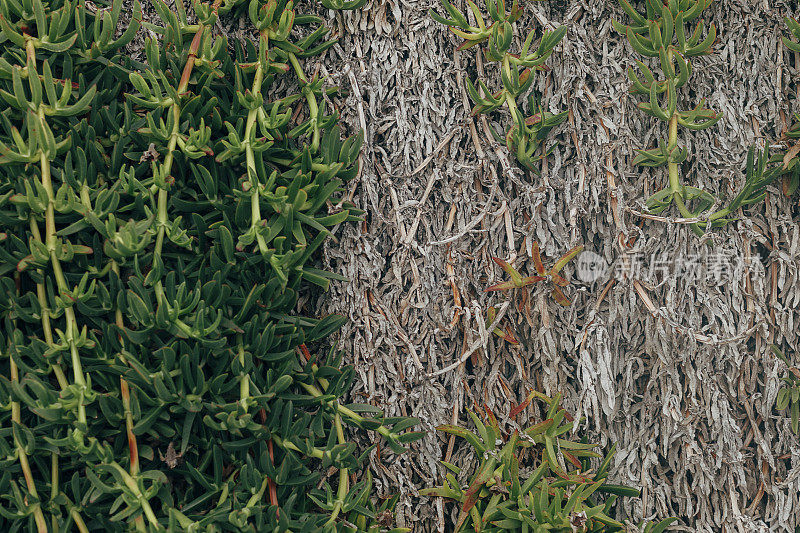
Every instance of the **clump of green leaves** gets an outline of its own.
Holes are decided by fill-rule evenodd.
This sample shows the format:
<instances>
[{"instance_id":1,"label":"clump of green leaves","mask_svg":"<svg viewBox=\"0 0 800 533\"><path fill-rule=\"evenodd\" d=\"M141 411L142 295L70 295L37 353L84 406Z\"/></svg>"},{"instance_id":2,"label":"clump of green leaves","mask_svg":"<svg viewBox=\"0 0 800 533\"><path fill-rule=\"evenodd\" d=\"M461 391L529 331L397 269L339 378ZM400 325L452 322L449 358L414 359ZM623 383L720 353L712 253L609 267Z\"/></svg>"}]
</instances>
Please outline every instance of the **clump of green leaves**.
<instances>
[{"instance_id":1,"label":"clump of green leaves","mask_svg":"<svg viewBox=\"0 0 800 533\"><path fill-rule=\"evenodd\" d=\"M772 352L787 364L787 375L782 378L783 384L778 393L776 404L776 408L781 411L789 408L792 429L796 434L800 434L800 369L794 366L786 355L776 347L772 346Z\"/></svg>"},{"instance_id":2,"label":"clump of green leaves","mask_svg":"<svg viewBox=\"0 0 800 533\"><path fill-rule=\"evenodd\" d=\"M325 104L337 91L304 72L303 61L331 47L322 19L299 12L292 0L194 0L192 23L181 1L172 9L160 0L152 0L161 22L148 22L143 64L122 53L141 26L141 7L134 1L131 25L116 38L122 0L96 6L82 0L0 0L0 194L0 318L0 531L386 531L393 502L374 503L369 479L350 483L363 458L345 435L345 424L376 432L395 454L422 434L406 432L417 420L385 417L375 406L342 403L354 376L336 352L311 355L310 349L341 326L342 316L310 317L298 314L298 301L309 282L324 289L337 275L312 267L314 254L336 224L357 220L361 213L342 198L345 183L357 174L361 135L342 140L338 113ZM247 17L256 38L230 42L212 32L220 13ZM268 96L282 76L298 91ZM322 472L338 472L333 480L321 479Z\"/></svg>"},{"instance_id":3,"label":"clump of green leaves","mask_svg":"<svg viewBox=\"0 0 800 533\"><path fill-rule=\"evenodd\" d=\"M576 442L567 438L574 424L570 416L560 405L560 395L551 398L533 390L524 403L510 412L512 417L522 412L534 397L545 405L544 420L522 431L513 430L510 435L503 431L495 417L487 410L489 424L484 424L478 415L470 411L469 414L477 433L455 425L440 425L439 430L464 439L471 445L479 462L464 488L457 478L463 475L461 469L450 463L441 462L448 472L441 486L421 491L425 495L442 497L456 502L458 512L454 531L498 532L511 531L539 533L548 532L603 532L622 531L625 525L614 518L617 497L638 497L638 489L608 483L609 469L614 452L614 447L604 457L597 452L597 446L586 441ZM648 533L660 533L675 520L671 518L656 524L648 524L645 529ZM596 468L592 467L592 459L600 461Z\"/></svg>"},{"instance_id":4,"label":"clump of green leaves","mask_svg":"<svg viewBox=\"0 0 800 533\"><path fill-rule=\"evenodd\" d=\"M485 20L482 10L471 0L466 0L476 24L472 25L465 16L446 0L441 0L448 16L443 16L431 10L430 15L435 20L450 27L452 32L466 41L457 48L462 50L483 44L485 60L500 64L502 89L494 93L483 80L477 80L481 91L467 78L467 91L475 106L472 110L472 116L495 111L505 106L510 115L511 123L503 136L491 130L497 140L505 143L521 165L538 173L536 163L547 154L534 155L552 128L566 120L568 112L553 114L544 109L534 92L529 92L535 80L534 71L545 69L543 64L566 34L566 26L561 26L553 31L543 31L538 46L533 46L537 31L531 29L517 54L510 51L515 40L516 23L523 13L523 9L516 0L508 7L505 0L486 0L484 11L488 13L489 21ZM528 93L528 115L521 110L518 101Z\"/></svg>"},{"instance_id":5,"label":"clump of green leaves","mask_svg":"<svg viewBox=\"0 0 800 533\"><path fill-rule=\"evenodd\" d=\"M681 166L688 158L688 150L678 145L678 126L694 131L713 127L720 119L722 115L705 107L705 99L692 109L683 109L678 104L678 90L687 85L692 73L691 58L711 53L716 39L716 28L712 23L706 32L705 23L699 19L692 32L686 32L687 25L701 16L703 11L712 4L714 0L646 0L646 13L640 13L626 0L619 0L622 8L630 18L630 26L613 21L616 30L626 36L632 48L645 57L657 59L661 71L660 76L641 61L636 61L640 74L629 66L628 75L632 83L630 93L647 98L638 106L642 111L666 123L667 131L657 148L640 151L633 164L648 167L666 166L668 170L668 185L648 199L645 205L652 214L661 214L674 203L682 217L701 219L690 226L698 236L710 229L728 224L738 209L761 201L766 195L765 187L774 179L765 170L768 158L767 151L757 158L753 148L748 152L746 184L725 208L715 210L720 203L715 196L697 187L681 183Z\"/></svg>"},{"instance_id":6,"label":"clump of green leaves","mask_svg":"<svg viewBox=\"0 0 800 533\"><path fill-rule=\"evenodd\" d=\"M536 273L535 275L523 277L514 267L504 260L493 256L493 261L505 271L510 276L508 280L488 287L484 292L499 291L508 291L521 288L548 281L552 282L551 296L559 305L568 306L572 303L564 294L561 288L569 286L569 281L560 275L560 271L573 259L583 251L583 245L574 247L556 261L550 269L546 269L541 259L538 243L534 242L532 246L531 253Z\"/></svg>"}]
</instances>

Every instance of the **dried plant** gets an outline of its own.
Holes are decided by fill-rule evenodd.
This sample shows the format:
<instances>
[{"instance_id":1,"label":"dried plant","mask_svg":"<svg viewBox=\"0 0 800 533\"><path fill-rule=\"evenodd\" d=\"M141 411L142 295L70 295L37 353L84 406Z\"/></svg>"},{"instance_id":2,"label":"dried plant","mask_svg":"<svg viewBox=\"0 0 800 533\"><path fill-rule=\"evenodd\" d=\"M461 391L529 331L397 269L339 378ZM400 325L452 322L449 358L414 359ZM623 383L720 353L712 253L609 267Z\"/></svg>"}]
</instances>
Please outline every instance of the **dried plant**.
<instances>
[{"instance_id":1,"label":"dried plant","mask_svg":"<svg viewBox=\"0 0 800 533\"><path fill-rule=\"evenodd\" d=\"M122 0L100 10L84 0L0 0L0 96L6 105L0 112L0 220L6 232L0 235L0 374L0 531L320 531L385 530L392 503L373 504L369 479L350 484L361 457L344 433L345 424L376 432L395 454L422 434L406 432L417 420L385 417L375 406L342 403L355 375L336 352L313 356L308 349L340 327L342 316L308 317L298 314L298 298L309 282L323 288L339 276L312 267L312 256L337 224L358 219L360 212L342 199L343 183L357 175L361 135L342 140L337 112L326 107L326 97L336 92L303 71L303 60L331 47L321 18L298 12L292 0L227 0L193 4L196 22L190 22L182 3L152 2L161 21L146 23L145 64L121 53L142 22L140 4L134 1L131 25L116 38ZM246 15L257 39L229 42L213 35L219 13ZM280 76L292 76L299 92L267 96ZM320 479L331 468L336 480Z\"/></svg>"},{"instance_id":2,"label":"dried plant","mask_svg":"<svg viewBox=\"0 0 800 533\"><path fill-rule=\"evenodd\" d=\"M515 40L516 23L524 12L517 0L509 8L504 0L486 0L485 7L489 20L485 20L482 10L471 0L466 0L476 25L471 24L467 17L446 0L441 0L449 18L431 10L430 15L435 20L450 27L452 32L466 41L457 48L461 51L484 43L484 56L487 61L499 63L502 88L494 93L483 80L477 80L480 90L467 78L467 91L475 106L471 112L473 116L494 111L506 106L511 118L511 124L502 137L492 129L492 133L498 141L505 142L508 148L523 166L537 173L536 163L548 154L534 155L551 129L566 120L568 112L553 114L544 109L534 92L529 92L535 80L534 71L545 69L543 64L566 34L566 26L561 26L553 31L544 31L538 45L534 47L535 29L529 32L518 53L509 52ZM518 101L528 93L527 113L521 109Z\"/></svg>"},{"instance_id":3,"label":"dried plant","mask_svg":"<svg viewBox=\"0 0 800 533\"><path fill-rule=\"evenodd\" d=\"M638 489L607 483L614 447L604 457L597 453L598 446L585 441L576 442L567 438L574 425L570 416L560 405L560 395L550 398L534 390L521 405L511 411L510 418L519 415L535 397L545 405L544 420L521 431L513 430L510 435L502 431L496 418L487 410L488 424L484 424L477 414L469 412L477 433L455 425L440 425L439 431L463 438L471 445L478 460L478 465L465 488L459 481L463 473L457 466L441 461L447 472L442 486L419 491L424 495L442 497L456 502L458 510L455 531L497 532L512 531L537 533L550 532L603 532L622 531L625 525L614 518L617 497L638 497ZM656 524L646 524L645 532L660 533L675 520L671 518ZM592 468L592 459L600 462Z\"/></svg>"},{"instance_id":4,"label":"dried plant","mask_svg":"<svg viewBox=\"0 0 800 533\"><path fill-rule=\"evenodd\" d=\"M785 153L777 154L771 161L778 164L775 168L775 172L783 176L782 188L785 195L790 196L797 192L800 185L800 157L797 157L800 153L800 113L794 113L794 122L785 133L786 140L795 143ZM784 36L782 41L791 52L800 53L800 22L787 16L785 20L790 32L791 38Z\"/></svg>"},{"instance_id":5,"label":"dried plant","mask_svg":"<svg viewBox=\"0 0 800 533\"><path fill-rule=\"evenodd\" d=\"M678 103L678 90L687 85L692 73L691 58L712 53L712 48L716 40L716 27L711 23L706 34L704 21L699 20L690 33L685 32L687 24L699 18L714 0L646 0L646 11L643 15L626 0L619 0L622 8L630 18L632 24L625 26L613 20L614 28L625 37L635 51L648 58L657 58L661 71L660 77L642 61L636 61L641 74L629 66L628 75L632 83L630 93L644 96L648 99L638 105L642 111L666 123L667 129L666 137L660 140L657 148L640 151L633 164L647 167L668 166L668 185L648 198L646 205L651 214L660 214L674 203L683 218L700 220L690 225L697 236L712 228L722 226L733 220L738 209L761 201L766 194L765 188L773 179L772 174L765 174L767 151L757 158L753 148L749 151L745 185L726 207L716 210L720 202L715 196L697 187L684 185L681 180L681 165L689 158L688 150L678 144L679 126L691 130L701 130L713 127L722 116L706 107L704 97L695 108L682 110Z\"/></svg>"},{"instance_id":6,"label":"dried plant","mask_svg":"<svg viewBox=\"0 0 800 533\"><path fill-rule=\"evenodd\" d=\"M574 247L556 261L549 270L544 267L540 255L538 243L534 242L532 246L531 253L537 275L524 277L512 266L507 262L497 257L493 257L494 262L502 268L509 276L509 280L488 287L484 292L497 291L507 291L526 287L537 283L551 281L553 285L551 295L556 302L564 306L568 306L572 303L564 294L561 288L568 286L570 282L560 275L560 271L583 250L583 246Z\"/></svg>"}]
</instances>

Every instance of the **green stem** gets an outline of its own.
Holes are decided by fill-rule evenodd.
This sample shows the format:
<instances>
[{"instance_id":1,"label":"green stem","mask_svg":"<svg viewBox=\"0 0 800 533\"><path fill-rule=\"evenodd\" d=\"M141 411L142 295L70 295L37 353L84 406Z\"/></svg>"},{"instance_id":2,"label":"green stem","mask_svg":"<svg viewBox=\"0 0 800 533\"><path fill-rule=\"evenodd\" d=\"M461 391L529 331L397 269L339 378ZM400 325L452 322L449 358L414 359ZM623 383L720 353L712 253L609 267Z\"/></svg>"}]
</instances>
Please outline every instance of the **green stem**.
<instances>
[{"instance_id":1,"label":"green stem","mask_svg":"<svg viewBox=\"0 0 800 533\"><path fill-rule=\"evenodd\" d=\"M36 523L38 533L47 533L48 529L42 509L38 502L39 498L30 466L27 455L20 442L14 439L17 449L18 458L23 474L28 492L37 502L32 505L34 518ZM11 401L11 409L12 421L21 425L21 407L18 401ZM18 369L10 353L9 354L10 374L12 383L19 383Z\"/></svg>"},{"instance_id":2,"label":"green stem","mask_svg":"<svg viewBox=\"0 0 800 533\"><path fill-rule=\"evenodd\" d=\"M55 504L54 503L59 494L59 475L58 452L54 450L51 455L51 504ZM52 521L52 527L53 531L58 531L58 517L54 515L51 517Z\"/></svg>"},{"instance_id":3,"label":"green stem","mask_svg":"<svg viewBox=\"0 0 800 533\"><path fill-rule=\"evenodd\" d=\"M517 110L518 108L514 97L510 93L506 91L506 95L505 102L511 114L512 119L516 125L517 122L517 114L518 116ZM517 124L518 127L522 125Z\"/></svg>"},{"instance_id":4,"label":"green stem","mask_svg":"<svg viewBox=\"0 0 800 533\"><path fill-rule=\"evenodd\" d=\"M166 229L168 222L167 202L168 198L168 192L166 188L159 187L157 199L156 213L157 235L153 255L153 264L155 264L156 257L160 257L162 253ZM174 158L174 151L177 145L177 140L179 135L180 119L180 106L177 102L173 104L171 111L173 114L174 120L166 155L161 169L161 173L167 187L172 165ZM165 298L163 287L161 279L157 279L155 286L155 290L157 305L168 305Z\"/></svg>"},{"instance_id":5,"label":"green stem","mask_svg":"<svg viewBox=\"0 0 800 533\"><path fill-rule=\"evenodd\" d=\"M131 476L136 477L139 472L139 464L138 445L136 437L132 430L134 426L130 398L130 390L127 381L120 375L120 386L121 398L123 406L129 451L129 469ZM88 212L93 210L88 188L84 181L81 189L80 196L82 205ZM134 522L136 529L140 533L146 531L145 524L142 515L135 517ZM118 307L115 311L115 323L121 330L124 325L122 310ZM119 277L120 273L119 264L112 259L110 269ZM122 363L127 364L126 358L121 352L119 356ZM119 339L120 344L124 347L124 339L120 334Z\"/></svg>"},{"instance_id":6,"label":"green stem","mask_svg":"<svg viewBox=\"0 0 800 533\"><path fill-rule=\"evenodd\" d=\"M695 215L689 210L684 201L683 196L683 188L680 182L679 175L678 163L669 160L668 167L669 187L674 201L682 217L687 218L695 218ZM671 150L677 146L677 138L678 116L676 111L674 111L668 122L668 148ZM692 231L698 236L702 236L704 232L698 223L691 224ZM673 60L673 52L670 48L667 53L668 60L671 64Z\"/></svg>"},{"instance_id":7,"label":"green stem","mask_svg":"<svg viewBox=\"0 0 800 533\"><path fill-rule=\"evenodd\" d=\"M671 161L668 164L669 186L674 201L681 215L685 218L695 218L695 216L687 207L683 199L683 188L680 183L679 174L678 163ZM677 134L678 118L677 113L673 113L669 120L668 139L668 146L674 148L677 144ZM692 230L697 236L703 236L703 232L698 222L690 225Z\"/></svg>"},{"instance_id":8,"label":"green stem","mask_svg":"<svg viewBox=\"0 0 800 533\"><path fill-rule=\"evenodd\" d=\"M505 95L505 103L511 115L513 121L521 131L524 125L525 124L517 124L518 108L516 101L518 94L512 94L509 90L504 87L503 92ZM506 52L501 63L501 68L508 79L513 79L511 72L510 55Z\"/></svg>"},{"instance_id":9,"label":"green stem","mask_svg":"<svg viewBox=\"0 0 800 533\"><path fill-rule=\"evenodd\" d=\"M51 471L51 482L52 492L51 501L54 501L59 494L59 475L58 456L57 452L52 452ZM89 531L79 512L72 503L68 501L67 505L70 510L70 514L74 521L77 528L80 533L89 533ZM54 515L52 518L53 526L53 531L59 531L58 521L58 517Z\"/></svg>"},{"instance_id":10,"label":"green stem","mask_svg":"<svg viewBox=\"0 0 800 533\"><path fill-rule=\"evenodd\" d=\"M247 401L249 397L249 375L243 371L240 381L240 402L243 409L246 413L248 408ZM238 334L239 339L238 352L238 357L240 365L243 368L245 361L245 352L241 334Z\"/></svg>"},{"instance_id":11,"label":"green stem","mask_svg":"<svg viewBox=\"0 0 800 533\"><path fill-rule=\"evenodd\" d=\"M303 454L305 454L305 450L302 450L291 442L284 439L276 435L272 435L271 438L279 447ZM326 453L321 449L315 447L311 449L310 456L317 459L323 459Z\"/></svg>"},{"instance_id":12,"label":"green stem","mask_svg":"<svg viewBox=\"0 0 800 533\"><path fill-rule=\"evenodd\" d=\"M186 63L183 69L177 89L177 99L173 102L170 110L173 115L173 124L165 157L161 169L161 173L165 181L169 180L174 159L174 154L180 133L180 126L181 112L180 97L187 89L202 37L208 26L199 26L191 42ZM159 188L157 200L157 220L158 230L153 257L160 256L162 251L168 218L167 207L168 192L166 188ZM156 283L155 289L157 302L166 305L160 278ZM222 0L215 0L211 7L216 12Z\"/></svg>"},{"instance_id":13,"label":"green stem","mask_svg":"<svg viewBox=\"0 0 800 533\"><path fill-rule=\"evenodd\" d=\"M303 71L295 54L290 52L288 55L291 63L300 81L302 87L302 91L309 105L309 119L311 122L313 130L311 148L312 154L318 151L320 143L320 133L318 116L319 112L316 98Z\"/></svg>"},{"instance_id":14,"label":"green stem","mask_svg":"<svg viewBox=\"0 0 800 533\"><path fill-rule=\"evenodd\" d=\"M131 407L131 398L129 386L126 380L120 375L121 398L123 406L126 424L126 431L128 440L130 456L130 474L135 477L139 471L139 465L138 446L136 437L133 431L134 422ZM118 308L115 312L115 317L116 325L121 329L124 325L122 311ZM119 265L113 260L111 269L119 276ZM127 364L126 358L120 353L120 359L123 364ZM124 347L124 339L120 336L120 342Z\"/></svg>"},{"instance_id":15,"label":"green stem","mask_svg":"<svg viewBox=\"0 0 800 533\"><path fill-rule=\"evenodd\" d=\"M249 180L251 195L251 224L253 228L261 223L262 217L260 211L260 200L259 185L255 162L255 156L251 140L254 136L254 128L257 118L258 109L252 109L248 112L243 143L245 147L247 174ZM252 88L253 95L257 97L261 92L264 74L263 65L259 62L256 70ZM256 229L255 233L259 251L262 255L266 254L269 248L261 232ZM259 44L264 47L268 47L268 36L263 32Z\"/></svg>"},{"instance_id":16,"label":"green stem","mask_svg":"<svg viewBox=\"0 0 800 533\"><path fill-rule=\"evenodd\" d=\"M65 292L70 289L56 253L58 242L55 226L54 203L54 192L52 184L50 161L42 150L40 156L40 164L42 184L48 196L48 203L45 213L45 237L44 241L50 253L51 264L57 287L60 292ZM86 407L84 401L84 397L87 386L78 349L76 343L76 336L80 334L73 307L66 307L64 311L66 325L65 330L65 337L69 345L74 381L79 387L81 396L78 404L77 421L84 426L87 426ZM42 317L45 334L45 339L52 343L52 335L49 325L49 313L44 305ZM77 510L73 509L71 513L78 529L82 532L89 532ZM54 371L62 388L66 388L66 379L58 365L53 365ZM40 106L38 118L44 126L45 117ZM40 301L46 303L43 285L41 292L38 296Z\"/></svg>"},{"instance_id":17,"label":"green stem","mask_svg":"<svg viewBox=\"0 0 800 533\"><path fill-rule=\"evenodd\" d=\"M339 483L337 491L337 495L334 506L327 524L333 524L338 515L341 510L349 490L348 468L341 468L339 472ZM345 440L340 415L337 413L334 420L338 440L340 444L345 444Z\"/></svg>"},{"instance_id":18,"label":"green stem","mask_svg":"<svg viewBox=\"0 0 800 533\"><path fill-rule=\"evenodd\" d=\"M156 530L160 530L161 528L149 502L141 492L135 479L123 468L117 462L113 462L109 465L115 468L122 478L125 485L136 497L139 501L145 515L150 523L154 526Z\"/></svg>"},{"instance_id":19,"label":"green stem","mask_svg":"<svg viewBox=\"0 0 800 533\"><path fill-rule=\"evenodd\" d=\"M51 318L46 296L44 283L36 283L37 295L37 299L39 303L41 311L40 311L44 337L47 345L51 347L54 346L51 324L50 320ZM68 382L62 368L59 363L53 362L51 366L62 391L68 387ZM36 219L31 215L30 224L31 231L35 240L43 243ZM43 276L43 270L38 268L38 272Z\"/></svg>"},{"instance_id":20,"label":"green stem","mask_svg":"<svg viewBox=\"0 0 800 533\"><path fill-rule=\"evenodd\" d=\"M287 166L292 166L293 160L274 157L269 157L268 160L278 165ZM311 170L318 172L324 172L330 170L331 166L321 163L312 163Z\"/></svg>"},{"instance_id":21,"label":"green stem","mask_svg":"<svg viewBox=\"0 0 800 533\"><path fill-rule=\"evenodd\" d=\"M46 192L48 201L45 211L45 236L42 238L35 220L31 218L31 230L34 238L46 245L50 254L50 260L58 291L67 292L69 288L57 255L59 241L56 231L54 203L55 196L52 182L50 161L43 148L40 148L40 161L41 183ZM65 337L69 345L74 381L79 387L81 396L78 405L77 420L85 427L87 423L84 395L87 387L75 338L79 331L77 321L72 306L64 309L65 323ZM53 346L53 339L50 321L50 313L47 303L44 284L37 284L37 298L41 306L42 323L45 339L48 345ZM20 449L20 460L28 485L29 492L38 499L29 465L24 450ZM54 499L58 494L58 465L57 456L54 452L51 465L52 495ZM51 364L62 391L68 387L68 382L59 364ZM47 532L47 527L41 509L37 503L34 515L38 530ZM80 532L88 531L77 509L72 509L71 513ZM35 117L44 129L46 124L45 107L40 103ZM29 39L26 44L26 56L35 63L36 52L33 41ZM11 360L12 374L17 375L16 364ZM38 72L28 72L28 76L38 76ZM17 406L17 419L21 415Z\"/></svg>"},{"instance_id":22,"label":"green stem","mask_svg":"<svg viewBox=\"0 0 800 533\"><path fill-rule=\"evenodd\" d=\"M337 403L336 406L338 413L351 420L356 424L360 423L365 419L348 408ZM298 383L311 395L316 398L322 396L323 392L316 387L302 382ZM392 435L390 429L382 425L375 430L386 439Z\"/></svg>"},{"instance_id":23,"label":"green stem","mask_svg":"<svg viewBox=\"0 0 800 533\"><path fill-rule=\"evenodd\" d=\"M55 228L54 199L55 195L52 184L50 162L44 151L40 151L41 181L48 197L48 202L45 214L46 221L45 243L50 253L51 263L57 287L60 292L67 292L69 288L59 260L57 254L58 239ZM78 422L85 425L87 421L83 397L86 387L86 381L83 372L79 353L76 344L76 337L79 331L73 307L65 307L64 312L66 324L65 329L65 338L69 344L73 373L73 380L81 390L81 399L78 405ZM39 109L39 119L44 126L43 108Z\"/></svg>"},{"instance_id":24,"label":"green stem","mask_svg":"<svg viewBox=\"0 0 800 533\"><path fill-rule=\"evenodd\" d=\"M14 438L18 457L27 489L31 496L38 501L39 499L33 476L26 452L20 443ZM33 511L38 533L47 533L48 529L40 503L36 502L33 506ZM21 406L19 402L12 399L11 404L11 421L21 425ZM18 368L10 351L8 354L10 372L11 383L19 383L19 379ZM16 325L16 319L12 322Z\"/></svg>"}]
</instances>

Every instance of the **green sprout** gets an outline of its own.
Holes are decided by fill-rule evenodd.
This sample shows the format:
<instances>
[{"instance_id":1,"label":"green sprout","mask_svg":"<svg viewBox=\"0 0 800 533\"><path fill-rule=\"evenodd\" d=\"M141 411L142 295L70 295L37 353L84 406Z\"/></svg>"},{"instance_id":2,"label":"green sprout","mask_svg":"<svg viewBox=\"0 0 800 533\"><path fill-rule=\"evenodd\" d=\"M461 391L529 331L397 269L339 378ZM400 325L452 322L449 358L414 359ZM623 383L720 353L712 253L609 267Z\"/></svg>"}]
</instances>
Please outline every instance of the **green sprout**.
<instances>
[{"instance_id":1,"label":"green sprout","mask_svg":"<svg viewBox=\"0 0 800 533\"><path fill-rule=\"evenodd\" d=\"M552 129L566 120L568 111L553 114L544 110L533 91L528 95L528 115L519 108L518 100L529 92L535 80L534 71L545 69L544 63L567 32L566 26L561 26L553 31L544 31L536 47L534 45L535 29L529 32L518 53L510 52L514 40L516 24L524 9L514 0L510 8L504 0L487 0L485 6L490 20L485 20L480 8L471 0L466 0L478 26L472 26L464 15L446 0L441 0L447 14L444 17L431 9L430 16L437 22L447 25L454 34L465 40L457 49L462 50L483 44L486 60L500 64L502 90L492 92L484 81L478 80L480 90L467 78L467 91L474 104L471 115L486 114L505 107L511 117L511 125L503 136L490 129L496 140L503 142L523 166L538 173L536 163L548 154L534 155Z\"/></svg>"},{"instance_id":2,"label":"green sprout","mask_svg":"<svg viewBox=\"0 0 800 533\"><path fill-rule=\"evenodd\" d=\"M503 269L509 276L509 280L488 287L484 292L499 291L507 291L526 287L541 282L552 281L551 295L556 302L564 306L568 306L572 303L564 294L561 288L569 286L569 281L560 275L560 271L573 259L583 251L583 246L576 246L559 258L549 270L544 267L540 255L538 243L534 242L531 250L536 274L524 277L512 266L507 262L499 258L493 257L493 261Z\"/></svg>"},{"instance_id":3,"label":"green sprout","mask_svg":"<svg viewBox=\"0 0 800 533\"><path fill-rule=\"evenodd\" d=\"M772 352L787 364L788 371L787 375L782 378L783 384L778 393L776 403L776 408L781 411L789 408L792 431L800 435L800 369L792 365L788 357L780 350L776 347L772 346Z\"/></svg>"}]
</instances>

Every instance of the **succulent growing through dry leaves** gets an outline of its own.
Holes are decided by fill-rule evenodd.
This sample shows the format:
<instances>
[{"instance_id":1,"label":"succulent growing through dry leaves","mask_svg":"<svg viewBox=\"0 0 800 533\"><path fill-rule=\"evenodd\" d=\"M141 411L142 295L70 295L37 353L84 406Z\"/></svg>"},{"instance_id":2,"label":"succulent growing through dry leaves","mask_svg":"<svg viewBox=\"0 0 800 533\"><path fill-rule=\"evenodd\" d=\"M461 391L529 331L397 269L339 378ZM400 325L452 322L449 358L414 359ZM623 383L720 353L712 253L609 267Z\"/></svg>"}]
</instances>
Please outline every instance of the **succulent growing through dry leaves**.
<instances>
[{"instance_id":1,"label":"succulent growing through dry leaves","mask_svg":"<svg viewBox=\"0 0 800 533\"><path fill-rule=\"evenodd\" d=\"M722 115L705 107L705 97L696 107L682 109L678 101L678 91L688 83L692 73L691 58L712 53L712 47L716 40L716 27L711 23L706 34L704 21L700 20L691 32L686 31L687 24L699 18L704 10L715 0L646 0L646 12L641 14L628 0L619 0L621 6L630 19L630 25L624 25L614 20L614 28L627 38L632 48L643 56L657 59L661 70L660 76L641 61L636 61L642 75L637 74L633 67L629 67L628 75L632 83L630 93L644 96L646 100L638 105L642 111L666 123L667 133L655 149L639 150L633 164L648 167L667 166L668 182L666 186L647 200L646 205L651 214L661 214L674 203L683 218L700 220L690 225L697 236L712 228L722 226L733 220L737 209L762 201L766 194L765 188L773 180L773 174L764 172L768 158L766 150L757 159L753 147L748 154L746 179L743 189L722 209L716 210L720 202L715 196L697 187L681 183L681 165L689 158L688 150L678 144L678 127L699 131L714 126Z\"/></svg>"},{"instance_id":2,"label":"succulent growing through dry leaves","mask_svg":"<svg viewBox=\"0 0 800 533\"><path fill-rule=\"evenodd\" d=\"M516 338L511 330L510 326L506 326L504 330L498 326L493 329L492 333L498 337L513 345L519 344L519 342ZM490 326L494 321L497 315L497 309L491 305L487 311L486 327Z\"/></svg>"},{"instance_id":3,"label":"succulent growing through dry leaves","mask_svg":"<svg viewBox=\"0 0 800 533\"><path fill-rule=\"evenodd\" d=\"M574 247L556 261L550 269L546 269L541 260L538 243L533 242L531 253L536 273L535 275L523 277L514 267L504 260L496 257L491 258L498 265L509 275L509 279L486 288L484 292L499 291L507 291L522 288L542 282L551 281L554 285L551 290L551 295L556 302L564 306L568 306L572 303L564 294L561 288L568 286L570 282L559 274L564 267L584 249L582 245Z\"/></svg>"},{"instance_id":4,"label":"succulent growing through dry leaves","mask_svg":"<svg viewBox=\"0 0 800 533\"><path fill-rule=\"evenodd\" d=\"M800 369L793 365L785 353L780 350L776 347L772 346L773 353L786 363L788 368L787 375L782 378L783 384L778 393L776 401L776 409L781 410L789 409L792 430L797 434L800 434Z\"/></svg>"},{"instance_id":5,"label":"succulent growing through dry leaves","mask_svg":"<svg viewBox=\"0 0 800 533\"><path fill-rule=\"evenodd\" d=\"M522 412L534 398L544 403L544 420L523 430L505 431L487 407L485 413L487 424L474 412L468 411L476 432L454 425L444 425L437 427L442 432L462 438L472 447L478 465L468 477L466 485L462 484L465 472L453 464L441 462L447 473L441 486L420 491L423 495L441 497L456 503L455 531L496 532L564 533L585 532L605 533L624 530L625 525L614 517L618 497L638 497L639 489L608 483L614 447L604 457L597 452L598 446L583 439L579 443L568 437L574 426L572 418L560 405L560 394L552 398L533 390L522 404L511 411L508 416L513 418ZM675 519L669 518L656 524L646 524L644 530L648 533L662 533Z\"/></svg>"},{"instance_id":6,"label":"succulent growing through dry leaves","mask_svg":"<svg viewBox=\"0 0 800 533\"><path fill-rule=\"evenodd\" d=\"M485 20L480 8L471 0L466 1L477 25L472 25L465 16L447 0L441 0L449 18L430 10L430 14L433 19L448 26L454 34L465 40L457 49L462 50L485 44L484 54L487 61L499 63L502 89L493 92L483 80L478 80L480 90L467 78L467 91L474 104L471 115L494 112L504 106L510 115L511 123L503 136L490 129L497 141L505 142L508 148L522 165L538 173L536 163L548 153L534 155L552 128L567 120L568 112L553 114L545 110L534 92L529 92L535 80L534 72L545 69L543 64L566 34L567 26L561 26L553 31L544 31L537 46L533 45L536 29L531 29L517 53L510 52L515 39L516 24L525 9L515 0L509 7L505 0L486 0L485 5L490 20ZM528 94L527 112L521 109L518 100Z\"/></svg>"}]
</instances>

